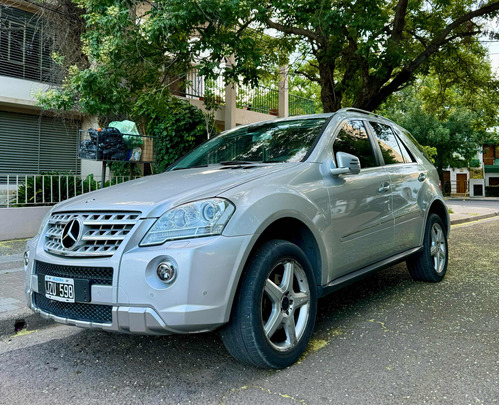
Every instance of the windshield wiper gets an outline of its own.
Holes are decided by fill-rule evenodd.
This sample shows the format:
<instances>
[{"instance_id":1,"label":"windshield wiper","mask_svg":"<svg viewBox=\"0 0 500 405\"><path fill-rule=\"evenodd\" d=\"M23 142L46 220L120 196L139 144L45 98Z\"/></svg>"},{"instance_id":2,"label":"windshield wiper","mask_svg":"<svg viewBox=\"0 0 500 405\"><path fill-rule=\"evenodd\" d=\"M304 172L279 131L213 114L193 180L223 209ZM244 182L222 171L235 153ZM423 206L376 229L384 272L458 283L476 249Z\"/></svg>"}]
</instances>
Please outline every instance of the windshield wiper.
<instances>
[{"instance_id":1,"label":"windshield wiper","mask_svg":"<svg viewBox=\"0 0 500 405\"><path fill-rule=\"evenodd\" d=\"M260 164L261 162L250 161L234 160L232 161L223 161L219 162L219 164L224 165L251 165Z\"/></svg>"},{"instance_id":2,"label":"windshield wiper","mask_svg":"<svg viewBox=\"0 0 500 405\"><path fill-rule=\"evenodd\" d=\"M188 169L195 168L199 168L208 167L208 165L196 165L198 166L182 167L173 168L172 171Z\"/></svg>"}]
</instances>

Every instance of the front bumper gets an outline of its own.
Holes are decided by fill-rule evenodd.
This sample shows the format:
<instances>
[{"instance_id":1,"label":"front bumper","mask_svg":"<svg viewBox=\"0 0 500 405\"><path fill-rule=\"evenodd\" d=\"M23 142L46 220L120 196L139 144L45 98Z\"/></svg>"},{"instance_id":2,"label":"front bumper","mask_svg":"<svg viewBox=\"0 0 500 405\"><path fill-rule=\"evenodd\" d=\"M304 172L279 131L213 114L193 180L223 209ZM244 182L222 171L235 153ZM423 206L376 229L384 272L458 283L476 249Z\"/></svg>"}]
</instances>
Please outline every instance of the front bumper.
<instances>
[{"instance_id":1,"label":"front bumper","mask_svg":"<svg viewBox=\"0 0 500 405\"><path fill-rule=\"evenodd\" d=\"M28 306L43 317L55 320L56 322L88 328L97 328L110 331L144 334L162 334L199 332L213 330L229 320L230 307L245 260L245 252L252 239L251 235L233 237L217 236L171 242L155 247L135 247L116 252L113 257L100 259L78 259L49 255L34 238L28 245L30 256L26 280L26 295ZM81 320L66 308L72 308L72 304L64 304L53 310L53 305L48 306L40 302L58 303L45 298L38 290L38 276L35 269L35 260L62 266L113 267L113 279L111 285L91 285L91 301L77 304L85 310L93 308L110 310L109 321ZM167 259L172 260L178 265L178 272L175 280L170 284L162 283L156 275L157 264Z\"/></svg>"}]
</instances>

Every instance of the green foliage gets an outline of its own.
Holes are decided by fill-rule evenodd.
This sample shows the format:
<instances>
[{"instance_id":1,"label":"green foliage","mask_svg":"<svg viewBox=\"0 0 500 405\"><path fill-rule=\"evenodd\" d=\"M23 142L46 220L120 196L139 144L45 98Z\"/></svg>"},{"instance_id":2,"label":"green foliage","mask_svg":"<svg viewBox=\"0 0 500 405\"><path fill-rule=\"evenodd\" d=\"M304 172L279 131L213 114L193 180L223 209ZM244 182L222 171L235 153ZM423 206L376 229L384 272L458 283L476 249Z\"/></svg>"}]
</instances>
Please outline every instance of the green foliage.
<instances>
[{"instance_id":1,"label":"green foliage","mask_svg":"<svg viewBox=\"0 0 500 405\"><path fill-rule=\"evenodd\" d=\"M321 1L308 0L300 2L261 0L157 0L151 13L148 33L157 41L179 39L169 51L179 59L186 59L200 64L203 74L211 74L231 55L235 55L235 63L223 72L227 80L252 83L274 71L277 65L289 61L288 54L298 59L291 64L298 71L321 88L321 100L325 111L332 111L343 106L354 106L371 110L379 106L389 95L411 83L420 74L427 74L433 69L450 83L464 82L475 89L475 67L486 53L478 38L488 19L498 14L498 2L485 3L474 0L458 0L422 2L395 2L360 0L355 2ZM269 36L270 28L274 30L274 37Z\"/></svg>"},{"instance_id":2,"label":"green foliage","mask_svg":"<svg viewBox=\"0 0 500 405\"><path fill-rule=\"evenodd\" d=\"M138 177L142 175L142 174L138 167L134 163L124 162L108 162L107 164L111 171L113 176L120 177L124 177L129 178L131 175L131 169L132 171L132 178Z\"/></svg>"},{"instance_id":3,"label":"green foliage","mask_svg":"<svg viewBox=\"0 0 500 405\"><path fill-rule=\"evenodd\" d=\"M429 80L424 80L421 86L406 89L394 95L380 108L380 112L411 132L418 142L425 146L427 154L432 154L432 147L437 152L433 158L435 166L440 174L448 167L457 168L468 167L484 143L493 142L499 137L497 131L488 127L495 115L486 119L484 115L484 109L477 111L469 109L460 93L460 89L456 87L448 89L449 93L441 106L430 105L428 96L432 90L429 86ZM483 100L483 105L494 105L498 99L498 95L495 99Z\"/></svg>"},{"instance_id":4,"label":"green foliage","mask_svg":"<svg viewBox=\"0 0 500 405\"><path fill-rule=\"evenodd\" d=\"M150 92L144 94L137 102L134 113L143 117L147 123L147 133L156 137L154 143L157 162L154 167L155 173L164 171L169 165L192 149L207 138L207 123L204 115L201 110L193 106L189 102L174 97L166 99L163 98L161 92ZM209 124L210 135L216 132L212 120Z\"/></svg>"},{"instance_id":5,"label":"green foliage","mask_svg":"<svg viewBox=\"0 0 500 405\"><path fill-rule=\"evenodd\" d=\"M21 207L35 205L52 205L56 202L62 201L80 194L98 189L100 182L95 181L92 174L88 175L83 181L79 176L72 173L43 172L38 176L30 177L19 186L17 194L19 203L15 206ZM47 177L43 178L41 176L54 176L51 178Z\"/></svg>"},{"instance_id":6,"label":"green foliage","mask_svg":"<svg viewBox=\"0 0 500 405\"><path fill-rule=\"evenodd\" d=\"M159 137L155 141L158 162L155 170L162 170L175 159L189 150L213 131L213 118L217 100L207 95L207 109L210 113L205 117L200 109L179 101L170 94L170 86L179 82L191 66L189 57L185 57L182 48L189 46L188 37L181 33L165 35L162 30L166 23L169 27L174 21L162 21L157 18L158 12L156 8L151 10L143 3L118 0L112 3L102 0L76 0L77 4L85 11L83 17L86 23L86 30L82 36L82 52L89 61L88 67L69 66L62 87L53 88L37 94L38 103L47 109L66 110L77 110L90 115L97 115L102 126L114 120L129 119L136 122L142 133ZM114 163L110 165L115 176L130 176L130 165L121 163ZM177 49L178 58L172 58L170 49ZM138 169L134 168L133 176L139 175ZM60 62L63 56L56 56Z\"/></svg>"}]
</instances>

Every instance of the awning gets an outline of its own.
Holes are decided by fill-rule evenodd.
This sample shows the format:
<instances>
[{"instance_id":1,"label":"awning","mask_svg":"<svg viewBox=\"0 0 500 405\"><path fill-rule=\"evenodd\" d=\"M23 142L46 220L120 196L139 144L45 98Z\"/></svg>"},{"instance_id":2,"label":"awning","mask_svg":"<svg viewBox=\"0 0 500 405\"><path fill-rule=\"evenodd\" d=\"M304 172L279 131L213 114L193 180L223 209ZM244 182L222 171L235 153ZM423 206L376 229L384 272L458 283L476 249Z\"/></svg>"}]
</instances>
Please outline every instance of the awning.
<instances>
[{"instance_id":1,"label":"awning","mask_svg":"<svg viewBox=\"0 0 500 405\"><path fill-rule=\"evenodd\" d=\"M486 165L484 166L485 170L485 173L499 173L499 159L495 159L494 164L492 165Z\"/></svg>"}]
</instances>

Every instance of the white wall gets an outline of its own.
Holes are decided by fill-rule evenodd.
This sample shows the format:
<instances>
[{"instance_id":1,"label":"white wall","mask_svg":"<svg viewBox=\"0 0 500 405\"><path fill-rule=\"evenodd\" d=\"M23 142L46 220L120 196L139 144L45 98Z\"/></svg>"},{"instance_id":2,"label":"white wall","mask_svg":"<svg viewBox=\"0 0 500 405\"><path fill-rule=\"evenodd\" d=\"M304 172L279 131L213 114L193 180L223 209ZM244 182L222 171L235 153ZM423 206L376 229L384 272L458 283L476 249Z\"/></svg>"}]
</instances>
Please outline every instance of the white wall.
<instances>
[{"instance_id":1,"label":"white wall","mask_svg":"<svg viewBox=\"0 0 500 405\"><path fill-rule=\"evenodd\" d=\"M49 87L49 85L34 81L3 76L0 76L0 103L5 105L34 107L36 105L36 101L33 95L36 91L41 90L46 91Z\"/></svg>"},{"instance_id":2,"label":"white wall","mask_svg":"<svg viewBox=\"0 0 500 405\"><path fill-rule=\"evenodd\" d=\"M470 196L473 197L484 197L485 189L485 180L483 179L470 179L469 188L470 186ZM475 194L474 191L474 185L482 185L482 194Z\"/></svg>"},{"instance_id":3,"label":"white wall","mask_svg":"<svg viewBox=\"0 0 500 405\"><path fill-rule=\"evenodd\" d=\"M49 211L51 207L25 207L21 208L0 208L0 241L32 237L37 233L42 220L45 214Z\"/></svg>"}]
</instances>

